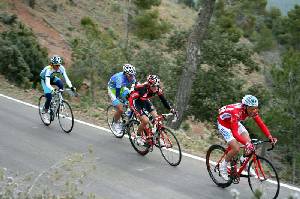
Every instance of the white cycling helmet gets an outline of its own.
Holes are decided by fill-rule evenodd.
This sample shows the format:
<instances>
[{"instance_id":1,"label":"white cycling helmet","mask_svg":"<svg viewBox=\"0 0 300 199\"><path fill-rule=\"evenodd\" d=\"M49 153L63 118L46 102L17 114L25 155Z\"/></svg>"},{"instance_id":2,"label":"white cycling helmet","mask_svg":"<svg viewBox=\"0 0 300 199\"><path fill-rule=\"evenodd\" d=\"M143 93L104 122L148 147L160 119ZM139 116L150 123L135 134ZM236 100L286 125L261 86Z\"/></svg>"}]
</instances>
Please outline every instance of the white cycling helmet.
<instances>
[{"instance_id":1,"label":"white cycling helmet","mask_svg":"<svg viewBox=\"0 0 300 199\"><path fill-rule=\"evenodd\" d=\"M160 84L160 80L158 76L156 75L148 75L147 80L150 85L152 85L159 86Z\"/></svg>"},{"instance_id":2,"label":"white cycling helmet","mask_svg":"<svg viewBox=\"0 0 300 199\"><path fill-rule=\"evenodd\" d=\"M55 55L51 58L50 62L51 60L51 64L56 65L62 64L62 60L60 56L56 55Z\"/></svg>"},{"instance_id":3,"label":"white cycling helmet","mask_svg":"<svg viewBox=\"0 0 300 199\"><path fill-rule=\"evenodd\" d=\"M245 106L257 107L258 105L258 100L255 96L251 95L245 95L242 100L242 104L247 105Z\"/></svg>"},{"instance_id":4,"label":"white cycling helmet","mask_svg":"<svg viewBox=\"0 0 300 199\"><path fill-rule=\"evenodd\" d=\"M130 64L127 64L123 65L123 71L125 74L134 75L136 74L135 67Z\"/></svg>"}]
</instances>

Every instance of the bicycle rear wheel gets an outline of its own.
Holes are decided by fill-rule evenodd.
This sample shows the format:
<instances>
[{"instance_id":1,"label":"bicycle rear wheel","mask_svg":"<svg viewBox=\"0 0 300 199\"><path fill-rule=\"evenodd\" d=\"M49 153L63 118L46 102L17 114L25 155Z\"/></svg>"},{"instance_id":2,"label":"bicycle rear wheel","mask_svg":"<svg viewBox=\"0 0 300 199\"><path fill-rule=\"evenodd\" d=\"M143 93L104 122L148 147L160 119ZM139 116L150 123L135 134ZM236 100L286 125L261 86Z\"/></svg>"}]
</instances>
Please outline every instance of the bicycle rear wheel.
<instances>
[{"instance_id":1,"label":"bicycle rear wheel","mask_svg":"<svg viewBox=\"0 0 300 199\"><path fill-rule=\"evenodd\" d=\"M128 125L127 130L130 142L135 151L139 153L139 154L144 156L145 155L149 152L150 146L146 141L145 143L145 135L139 135L137 132L138 127L140 123L139 121L135 120L131 120Z\"/></svg>"},{"instance_id":2,"label":"bicycle rear wheel","mask_svg":"<svg viewBox=\"0 0 300 199\"><path fill-rule=\"evenodd\" d=\"M256 174L253 176L248 175L248 182L251 189L255 196L261 196L258 198L265 199L269 198L268 199L272 198L273 199L277 198L279 193L280 187L279 178L277 173L271 162L264 158L259 156L256 156L256 162L253 158L249 164L248 172L248 174L251 167L254 169Z\"/></svg>"},{"instance_id":3,"label":"bicycle rear wheel","mask_svg":"<svg viewBox=\"0 0 300 199\"><path fill-rule=\"evenodd\" d=\"M68 102L67 102L63 100L59 107L58 112L58 117L60 126L64 132L69 133L72 131L74 124L74 118L73 113L71 107Z\"/></svg>"},{"instance_id":4,"label":"bicycle rear wheel","mask_svg":"<svg viewBox=\"0 0 300 199\"><path fill-rule=\"evenodd\" d=\"M46 123L44 120L44 118L42 114L43 113L45 112L44 107L45 101L46 103L46 99L45 95L41 95L43 96L40 96L38 104L39 110L39 115L41 119L44 124L44 125L49 126L51 123L52 120L49 118L49 121L50 123Z\"/></svg>"},{"instance_id":5,"label":"bicycle rear wheel","mask_svg":"<svg viewBox=\"0 0 300 199\"><path fill-rule=\"evenodd\" d=\"M176 166L180 164L182 156L180 145L175 135L171 130L167 128L164 128L160 130L159 135L159 139L157 139L158 145L162 155L165 160L172 166Z\"/></svg>"},{"instance_id":6,"label":"bicycle rear wheel","mask_svg":"<svg viewBox=\"0 0 300 199\"><path fill-rule=\"evenodd\" d=\"M226 181L221 177L219 169L221 162L224 160L225 156L225 148L219 145L212 145L208 150L206 156L206 164L208 172L210 176L214 183L220 187L224 188L230 186L232 182L232 178L228 178L230 179L227 181Z\"/></svg>"}]
</instances>

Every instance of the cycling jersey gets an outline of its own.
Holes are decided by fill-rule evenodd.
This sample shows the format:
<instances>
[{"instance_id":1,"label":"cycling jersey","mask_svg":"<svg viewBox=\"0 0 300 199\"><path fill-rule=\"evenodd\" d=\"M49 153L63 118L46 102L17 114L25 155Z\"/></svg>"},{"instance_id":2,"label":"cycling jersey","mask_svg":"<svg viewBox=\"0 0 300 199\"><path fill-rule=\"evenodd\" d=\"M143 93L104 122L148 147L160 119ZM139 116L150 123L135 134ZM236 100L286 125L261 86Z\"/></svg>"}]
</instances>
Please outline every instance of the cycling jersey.
<instances>
[{"instance_id":1,"label":"cycling jersey","mask_svg":"<svg viewBox=\"0 0 300 199\"><path fill-rule=\"evenodd\" d=\"M72 86L71 82L68 77L66 73L65 69L63 65L60 65L58 70L57 71L53 69L54 68L50 65L48 65L42 70L40 74L40 78L46 83L46 87L52 91L54 88L51 86L50 81L56 78L56 75L60 74L63 75L63 76L65 80L67 85L71 88Z\"/></svg>"},{"instance_id":2,"label":"cycling jersey","mask_svg":"<svg viewBox=\"0 0 300 199\"><path fill-rule=\"evenodd\" d=\"M219 109L218 122L221 125L231 130L233 135L240 143L245 144L247 143L246 139L238 133L239 124L238 123L245 120L249 117L246 112L245 106L241 103L235 103L237 104L232 104L225 106ZM270 135L270 131L269 130L262 120L258 114L254 116L253 117L253 118L256 123L267 137L271 136Z\"/></svg>"},{"instance_id":3,"label":"cycling jersey","mask_svg":"<svg viewBox=\"0 0 300 199\"><path fill-rule=\"evenodd\" d=\"M136 105L134 103L135 100L139 106L141 106L145 105L145 108L149 107L151 104L149 100L151 98L157 94L159 97L164 106L169 110L171 109L170 105L163 95L163 91L160 87L156 92L152 92L149 85L146 83L142 84L138 84L134 87L134 91L131 92L129 97L128 99L130 108L133 110L137 113L142 114L141 109L141 107L136 107ZM150 113L152 109L150 109Z\"/></svg>"},{"instance_id":4,"label":"cycling jersey","mask_svg":"<svg viewBox=\"0 0 300 199\"><path fill-rule=\"evenodd\" d=\"M111 88L117 88L128 87L126 88L132 87L130 86L136 82L135 76L130 82L124 73L123 72L119 72L119 73L114 74L110 79L108 83L108 86Z\"/></svg>"}]
</instances>

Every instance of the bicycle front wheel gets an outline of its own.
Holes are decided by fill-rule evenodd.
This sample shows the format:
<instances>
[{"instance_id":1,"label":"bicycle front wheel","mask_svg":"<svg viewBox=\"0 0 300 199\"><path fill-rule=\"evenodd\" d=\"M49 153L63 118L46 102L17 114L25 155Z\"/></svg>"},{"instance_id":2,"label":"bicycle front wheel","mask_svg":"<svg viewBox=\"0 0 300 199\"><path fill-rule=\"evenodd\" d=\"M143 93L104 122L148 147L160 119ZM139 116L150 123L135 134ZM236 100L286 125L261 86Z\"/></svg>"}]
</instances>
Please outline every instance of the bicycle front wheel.
<instances>
[{"instance_id":1,"label":"bicycle front wheel","mask_svg":"<svg viewBox=\"0 0 300 199\"><path fill-rule=\"evenodd\" d=\"M182 156L180 145L175 135L171 130L167 128L164 128L159 131L159 139L157 139L158 145L159 148L164 159L172 166L176 166L180 164Z\"/></svg>"},{"instance_id":2,"label":"bicycle front wheel","mask_svg":"<svg viewBox=\"0 0 300 199\"><path fill-rule=\"evenodd\" d=\"M215 184L223 188L230 186L232 182L232 178L228 178L230 179L227 181L222 178L220 174L219 168L222 161L224 160L225 156L225 148L219 145L212 145L208 150L206 156L206 164L209 175Z\"/></svg>"},{"instance_id":3,"label":"bicycle front wheel","mask_svg":"<svg viewBox=\"0 0 300 199\"><path fill-rule=\"evenodd\" d=\"M63 100L59 107L58 112L58 117L60 126L64 132L69 133L72 131L74 124L74 118L73 113L71 107L68 102L67 102Z\"/></svg>"},{"instance_id":4,"label":"bicycle front wheel","mask_svg":"<svg viewBox=\"0 0 300 199\"><path fill-rule=\"evenodd\" d=\"M279 193L280 187L279 178L277 173L274 167L271 163L271 162L264 158L256 155L256 159L252 159L250 163L249 164L248 173L250 173L250 168L252 167L255 171L255 175L249 175L248 178L248 182L251 189L255 196L260 198L263 199L273 199L277 198Z\"/></svg>"},{"instance_id":5,"label":"bicycle front wheel","mask_svg":"<svg viewBox=\"0 0 300 199\"><path fill-rule=\"evenodd\" d=\"M41 119L44 124L44 125L48 126L50 125L52 120L49 118L49 123L45 122L44 116L43 115L45 111L44 105L47 99L46 99L45 95L42 95L39 99L38 105L39 109L39 115Z\"/></svg>"}]
</instances>

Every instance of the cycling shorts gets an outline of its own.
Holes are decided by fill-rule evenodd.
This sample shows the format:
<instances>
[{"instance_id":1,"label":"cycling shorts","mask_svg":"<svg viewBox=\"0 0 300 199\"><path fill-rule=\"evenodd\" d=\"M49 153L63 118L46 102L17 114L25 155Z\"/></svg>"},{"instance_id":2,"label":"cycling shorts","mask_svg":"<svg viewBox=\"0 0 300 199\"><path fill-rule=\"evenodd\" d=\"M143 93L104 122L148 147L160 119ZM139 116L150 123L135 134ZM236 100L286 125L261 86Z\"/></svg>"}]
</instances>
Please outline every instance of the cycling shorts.
<instances>
[{"instance_id":1,"label":"cycling shorts","mask_svg":"<svg viewBox=\"0 0 300 199\"><path fill-rule=\"evenodd\" d=\"M150 101L151 100L144 100L136 99L134 102L134 106L137 111L140 115L149 115L146 112L150 113L151 112L155 110L154 106L153 105Z\"/></svg>"},{"instance_id":2,"label":"cycling shorts","mask_svg":"<svg viewBox=\"0 0 300 199\"><path fill-rule=\"evenodd\" d=\"M234 139L235 139L232 133L231 129L229 129L223 126L219 123L218 124L218 128L219 132L224 138L227 143L233 140ZM238 132L241 136L242 133L248 133L248 132L244 126L239 122L238 123Z\"/></svg>"}]
</instances>

